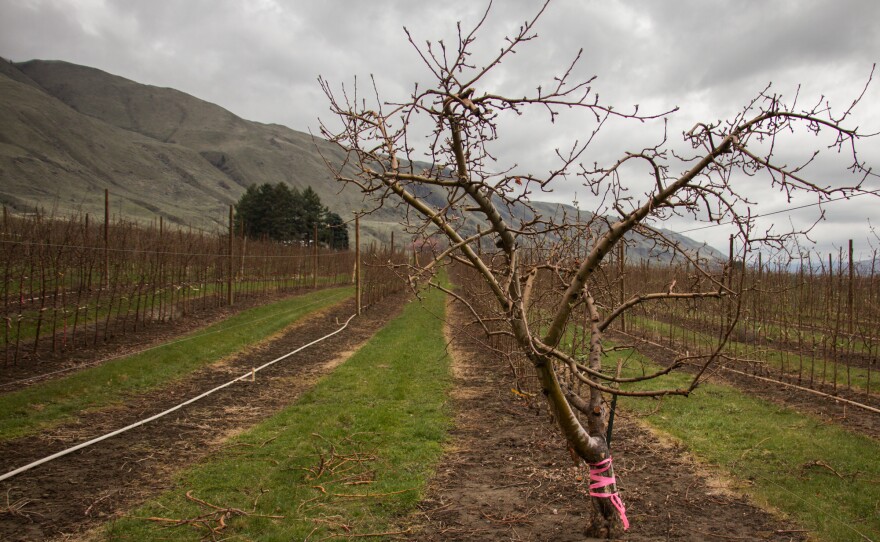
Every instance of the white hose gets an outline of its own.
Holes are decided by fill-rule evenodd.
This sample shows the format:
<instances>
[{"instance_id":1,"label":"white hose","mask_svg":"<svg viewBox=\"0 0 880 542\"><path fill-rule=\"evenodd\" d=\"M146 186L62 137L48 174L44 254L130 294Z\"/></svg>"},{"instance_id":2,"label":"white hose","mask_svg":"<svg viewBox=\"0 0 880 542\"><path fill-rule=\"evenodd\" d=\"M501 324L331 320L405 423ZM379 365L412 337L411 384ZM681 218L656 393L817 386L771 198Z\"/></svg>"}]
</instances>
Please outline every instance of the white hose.
<instances>
[{"instance_id":1,"label":"white hose","mask_svg":"<svg viewBox=\"0 0 880 542\"><path fill-rule=\"evenodd\" d=\"M791 387L802 391L832 399L866 410L880 414L880 409L868 405L816 390L778 380L760 376L741 371L721 365L718 368L731 372L756 379L788 387ZM632 334L617 330L617 332L658 347L663 348L681 357L682 353L662 344L650 341Z\"/></svg>"},{"instance_id":2,"label":"white hose","mask_svg":"<svg viewBox=\"0 0 880 542\"><path fill-rule=\"evenodd\" d=\"M345 329L356 315L352 315L339 329L260 366L226 383L216 387L162 412L122 428L56 453L6 473L0 476L0 481L6 480L40 465L87 447L167 415L235 383L249 377L255 373L307 348L339 333Z\"/></svg>"}]
</instances>

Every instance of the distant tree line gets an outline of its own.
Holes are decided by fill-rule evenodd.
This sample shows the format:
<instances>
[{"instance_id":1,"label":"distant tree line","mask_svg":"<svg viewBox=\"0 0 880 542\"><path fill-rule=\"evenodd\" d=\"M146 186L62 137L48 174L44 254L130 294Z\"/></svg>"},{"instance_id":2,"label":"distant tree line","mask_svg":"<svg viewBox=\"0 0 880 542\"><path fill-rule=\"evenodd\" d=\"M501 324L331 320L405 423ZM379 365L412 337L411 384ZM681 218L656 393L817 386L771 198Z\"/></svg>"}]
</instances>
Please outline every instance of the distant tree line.
<instances>
[{"instance_id":1,"label":"distant tree line","mask_svg":"<svg viewBox=\"0 0 880 542\"><path fill-rule=\"evenodd\" d=\"M310 186L302 191L280 182L274 185L267 183L249 186L235 206L235 214L234 223L236 230L251 238L267 238L279 241L309 243L313 241L315 225L318 229L318 241L332 248L347 249L349 244L347 228L341 217L323 205L317 193Z\"/></svg>"}]
</instances>

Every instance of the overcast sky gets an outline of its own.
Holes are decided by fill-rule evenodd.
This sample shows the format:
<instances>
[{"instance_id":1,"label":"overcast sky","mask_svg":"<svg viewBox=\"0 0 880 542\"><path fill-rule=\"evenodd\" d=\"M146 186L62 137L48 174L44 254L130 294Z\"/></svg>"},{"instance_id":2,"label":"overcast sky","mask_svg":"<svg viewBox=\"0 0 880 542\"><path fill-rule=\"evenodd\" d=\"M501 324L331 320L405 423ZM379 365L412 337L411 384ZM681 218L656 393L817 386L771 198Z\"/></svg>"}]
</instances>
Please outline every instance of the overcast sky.
<instances>
[{"instance_id":1,"label":"overcast sky","mask_svg":"<svg viewBox=\"0 0 880 542\"><path fill-rule=\"evenodd\" d=\"M407 42L403 26L422 39L454 41L456 20L469 29L483 13L486 2L470 0L423 2L400 0L345 1L209 0L0 0L0 55L13 60L56 59L91 66L147 84L172 87L220 105L245 118L316 133L318 117L327 118L328 106L316 80L320 74L336 86L373 73L384 100L405 99L414 81L429 82L429 74ZM880 2L873 0L643 0L637 1L561 0L553 2L537 26L539 39L526 45L513 61L502 65L490 82L498 88L477 90L518 96L557 75L582 47L585 54L574 75L582 78L599 76L593 87L604 102L623 109L639 103L642 112L682 108L670 119L669 138L676 145L695 122L729 118L769 83L783 96L792 96L801 83L802 104L825 96L842 109L860 93L880 55ZM552 149L589 134L587 119L575 116L550 126L545 115L529 115L508 126L497 152L503 164L515 163L539 173L552 166ZM869 195L824 205L826 219L811 234L817 245L805 245L821 252L835 251L852 237L862 258L880 244L869 228L880 225L880 199ZM537 11L542 2L533 0L496 1L475 51L484 55L498 50L503 39ZM660 126L613 125L596 142L585 162L605 164L657 140ZM817 207L778 213L813 200L799 200L789 204L782 195L754 182L742 186L757 204L751 214L775 214L760 223L797 228L819 216ZM880 72L856 114L856 123L867 132L880 132ZM585 189L571 179L546 198L571 203L577 192L581 208L591 208ZM846 180L845 164L828 159L814 168L820 185ZM688 232L691 236L725 250L728 231L722 227ZM865 144L862 158L880 171L880 143L875 139ZM681 231L695 227L686 221L670 221L665 227ZM796 139L795 152L817 143L813 139Z\"/></svg>"}]
</instances>

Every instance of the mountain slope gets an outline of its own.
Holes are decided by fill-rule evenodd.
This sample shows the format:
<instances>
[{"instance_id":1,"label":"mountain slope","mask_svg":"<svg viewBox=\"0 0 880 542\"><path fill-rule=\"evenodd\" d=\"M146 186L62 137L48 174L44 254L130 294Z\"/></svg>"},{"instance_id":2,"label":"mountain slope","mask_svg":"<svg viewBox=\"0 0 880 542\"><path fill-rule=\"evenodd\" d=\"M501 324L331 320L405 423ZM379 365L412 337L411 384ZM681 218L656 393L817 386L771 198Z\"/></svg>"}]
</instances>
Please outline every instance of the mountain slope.
<instances>
[{"instance_id":1,"label":"mountain slope","mask_svg":"<svg viewBox=\"0 0 880 542\"><path fill-rule=\"evenodd\" d=\"M160 142L79 114L32 84L0 74L0 126L0 202L21 210L31 210L36 206L56 208L62 213L75 209L96 211L103 208L103 190L109 187L114 195L114 210L135 218L155 217L158 213L181 224L193 217L195 225L208 226L212 221L194 219L192 209L202 208L213 214L221 214L224 206L238 198L226 185L226 178L195 152L185 147Z\"/></svg>"},{"instance_id":2,"label":"mountain slope","mask_svg":"<svg viewBox=\"0 0 880 542\"><path fill-rule=\"evenodd\" d=\"M324 164L315 153L315 144L311 136L276 125L267 125L245 120L220 107L176 90L141 84L95 69L62 62L31 61L17 65L22 72L43 87L48 93L79 112L117 127L147 136L158 141L180 145L196 151L243 189L255 182L285 182L302 188L311 184L315 190L331 181ZM331 191L326 189L318 192L322 197L331 195ZM323 152L335 152L328 145Z\"/></svg>"},{"instance_id":3,"label":"mountain slope","mask_svg":"<svg viewBox=\"0 0 880 542\"><path fill-rule=\"evenodd\" d=\"M278 125L266 125L242 119L222 108L175 90L144 85L92 68L56 61L32 61L14 65L4 61L0 70L0 90L5 98L0 108L0 180L0 202L25 211L39 205L66 213L74 209L97 212L103 208L102 189L110 188L115 210L132 219L153 219L158 213L173 221L212 229L226 224L228 209L250 184L285 182L301 189L311 186L330 209L345 217L364 206L361 195L350 189L338 194L340 186L331 178L316 144L329 160L342 161L341 153L329 143ZM397 213L385 209L364 222L368 241L395 223Z\"/></svg>"},{"instance_id":4,"label":"mountain slope","mask_svg":"<svg viewBox=\"0 0 880 542\"><path fill-rule=\"evenodd\" d=\"M350 187L343 189L330 175L324 159L338 164L344 161L343 153L332 143L279 125L269 125L245 120L220 107L176 90L141 84L96 69L63 62L35 60L14 65L0 59L0 163L0 203L27 212L38 206L66 213L75 210L103 213L103 189L110 188L113 211L133 220L153 220L158 214L170 221L210 229L226 226L229 208L251 184L283 182L300 189L311 186L331 210L348 219L354 212L371 207L359 192ZM391 231L403 231L399 224L406 210L388 205L361 219L363 241L387 241ZM536 211L546 216L574 215L573 207L535 202ZM427 189L420 195L431 205L444 206L445 196ZM465 222L470 233L476 232L476 216L467 216ZM520 206L513 213L527 220L532 216L528 210ZM508 223L518 224L518 218L501 209ZM646 257L649 251L636 248L632 257Z\"/></svg>"}]
</instances>

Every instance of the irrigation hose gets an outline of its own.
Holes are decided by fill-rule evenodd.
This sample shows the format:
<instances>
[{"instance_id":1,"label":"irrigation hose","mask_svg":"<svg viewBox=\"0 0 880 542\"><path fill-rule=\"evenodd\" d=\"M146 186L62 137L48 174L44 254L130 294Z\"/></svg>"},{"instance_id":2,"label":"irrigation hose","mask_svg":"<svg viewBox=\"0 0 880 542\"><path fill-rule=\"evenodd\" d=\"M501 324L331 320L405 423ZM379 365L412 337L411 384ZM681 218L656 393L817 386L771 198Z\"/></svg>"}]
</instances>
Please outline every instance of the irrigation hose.
<instances>
[{"instance_id":1,"label":"irrigation hose","mask_svg":"<svg viewBox=\"0 0 880 542\"><path fill-rule=\"evenodd\" d=\"M721 366L724 370L738 374L756 379L797 389L806 392L828 398L876 413L880 415L880 409L858 402L816 390L778 380L751 374L724 366Z\"/></svg>"},{"instance_id":2,"label":"irrigation hose","mask_svg":"<svg viewBox=\"0 0 880 542\"><path fill-rule=\"evenodd\" d=\"M333 336L343 331L356 316L356 314L349 317L340 328L324 336L283 355L256 368L230 381L216 387L186 401L164 411L114 431L66 449L6 473L0 476L0 481L6 480L40 465L51 461L110 438L165 416L231 385L239 381L251 378L255 373Z\"/></svg>"},{"instance_id":3,"label":"irrigation hose","mask_svg":"<svg viewBox=\"0 0 880 542\"><path fill-rule=\"evenodd\" d=\"M866 410L880 414L880 409L873 407L869 405L812 389L778 380L751 374L724 366L720 364L719 368L726 371L735 373L744 376L796 389L816 395L832 399ZM663 348L677 355L682 355L681 353L667 346L644 339L632 334L618 331L620 333L659 347Z\"/></svg>"}]
</instances>

